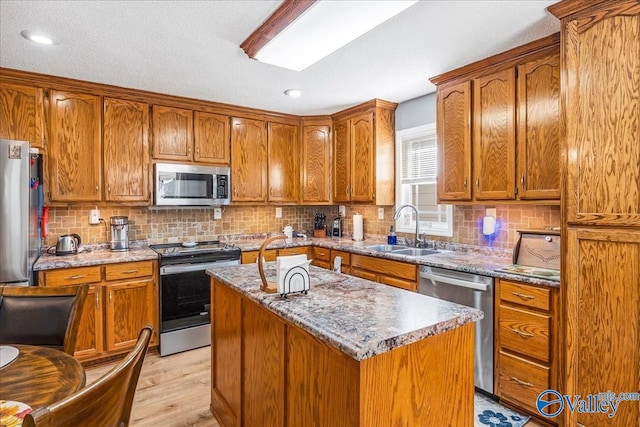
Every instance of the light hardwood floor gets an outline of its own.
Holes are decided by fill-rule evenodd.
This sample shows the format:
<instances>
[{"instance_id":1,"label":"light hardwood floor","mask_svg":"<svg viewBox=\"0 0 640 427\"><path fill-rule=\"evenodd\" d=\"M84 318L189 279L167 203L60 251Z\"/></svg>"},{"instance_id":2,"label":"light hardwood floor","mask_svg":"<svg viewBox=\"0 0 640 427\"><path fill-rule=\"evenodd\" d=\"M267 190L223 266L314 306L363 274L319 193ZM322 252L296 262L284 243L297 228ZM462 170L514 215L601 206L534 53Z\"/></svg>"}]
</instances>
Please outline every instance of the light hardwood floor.
<instances>
[{"instance_id":1,"label":"light hardwood floor","mask_svg":"<svg viewBox=\"0 0 640 427\"><path fill-rule=\"evenodd\" d=\"M162 357L156 352L150 353L146 355L134 400L131 419L131 426L136 427L148 426L153 427L179 427L186 426L209 427L220 427L209 410L210 398L210 347L202 348L168 356ZM110 363L86 368L87 384L93 382L119 362ZM537 422L529 421L525 427L542 427Z\"/></svg>"}]
</instances>

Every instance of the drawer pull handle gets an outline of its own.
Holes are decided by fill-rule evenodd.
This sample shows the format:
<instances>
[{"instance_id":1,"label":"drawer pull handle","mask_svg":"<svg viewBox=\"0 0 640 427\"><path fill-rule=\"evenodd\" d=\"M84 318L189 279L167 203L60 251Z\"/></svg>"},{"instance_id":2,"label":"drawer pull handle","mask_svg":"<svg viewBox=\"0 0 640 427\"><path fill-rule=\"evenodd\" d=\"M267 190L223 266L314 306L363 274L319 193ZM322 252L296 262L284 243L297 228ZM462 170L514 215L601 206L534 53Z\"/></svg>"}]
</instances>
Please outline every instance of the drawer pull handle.
<instances>
[{"instance_id":1,"label":"drawer pull handle","mask_svg":"<svg viewBox=\"0 0 640 427\"><path fill-rule=\"evenodd\" d=\"M524 338L534 337L534 334L522 331L518 329L513 329L512 327L511 331L519 335Z\"/></svg>"},{"instance_id":2,"label":"drawer pull handle","mask_svg":"<svg viewBox=\"0 0 640 427\"><path fill-rule=\"evenodd\" d=\"M137 269L133 269L131 270L127 270L120 272L123 274L133 274L138 272L138 270Z\"/></svg>"},{"instance_id":3,"label":"drawer pull handle","mask_svg":"<svg viewBox=\"0 0 640 427\"><path fill-rule=\"evenodd\" d=\"M68 276L63 279L67 280L77 280L86 276L82 275L71 275L73 276Z\"/></svg>"},{"instance_id":4,"label":"drawer pull handle","mask_svg":"<svg viewBox=\"0 0 640 427\"><path fill-rule=\"evenodd\" d=\"M522 386L530 387L534 387L534 384L520 380L517 378L512 376L512 377L509 378L514 381L518 384Z\"/></svg>"},{"instance_id":5,"label":"drawer pull handle","mask_svg":"<svg viewBox=\"0 0 640 427\"><path fill-rule=\"evenodd\" d=\"M530 295L524 294L522 294L518 292L512 292L513 295L519 297L524 300L528 300L536 298L535 297Z\"/></svg>"}]
</instances>

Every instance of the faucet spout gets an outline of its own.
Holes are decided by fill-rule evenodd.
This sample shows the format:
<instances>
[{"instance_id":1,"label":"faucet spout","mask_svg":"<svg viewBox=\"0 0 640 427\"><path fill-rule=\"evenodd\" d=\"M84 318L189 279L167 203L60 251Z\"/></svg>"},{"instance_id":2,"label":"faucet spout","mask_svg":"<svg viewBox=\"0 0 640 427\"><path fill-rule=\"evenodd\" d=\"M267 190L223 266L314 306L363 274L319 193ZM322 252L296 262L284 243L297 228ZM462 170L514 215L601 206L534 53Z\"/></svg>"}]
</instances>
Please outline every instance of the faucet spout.
<instances>
[{"instance_id":1,"label":"faucet spout","mask_svg":"<svg viewBox=\"0 0 640 427\"><path fill-rule=\"evenodd\" d=\"M397 208L394 214L394 218L396 221L399 217L402 210L407 207L411 208L415 211L416 217L416 228L415 233L414 246L419 247L419 212L416 206L412 204L403 204Z\"/></svg>"}]
</instances>

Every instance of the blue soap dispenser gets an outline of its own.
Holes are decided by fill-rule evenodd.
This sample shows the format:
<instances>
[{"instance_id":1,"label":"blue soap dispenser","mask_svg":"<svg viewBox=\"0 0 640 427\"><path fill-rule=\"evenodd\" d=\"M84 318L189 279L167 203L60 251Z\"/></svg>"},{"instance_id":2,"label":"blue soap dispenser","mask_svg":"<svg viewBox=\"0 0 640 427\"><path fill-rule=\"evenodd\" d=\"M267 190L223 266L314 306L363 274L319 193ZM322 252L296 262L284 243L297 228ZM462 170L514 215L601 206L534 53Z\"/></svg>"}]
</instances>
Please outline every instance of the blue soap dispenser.
<instances>
[{"instance_id":1,"label":"blue soap dispenser","mask_svg":"<svg viewBox=\"0 0 640 427\"><path fill-rule=\"evenodd\" d=\"M391 224L390 229L387 239L387 243L390 245L394 245L397 244L397 237L394 230L394 226L392 225Z\"/></svg>"}]
</instances>

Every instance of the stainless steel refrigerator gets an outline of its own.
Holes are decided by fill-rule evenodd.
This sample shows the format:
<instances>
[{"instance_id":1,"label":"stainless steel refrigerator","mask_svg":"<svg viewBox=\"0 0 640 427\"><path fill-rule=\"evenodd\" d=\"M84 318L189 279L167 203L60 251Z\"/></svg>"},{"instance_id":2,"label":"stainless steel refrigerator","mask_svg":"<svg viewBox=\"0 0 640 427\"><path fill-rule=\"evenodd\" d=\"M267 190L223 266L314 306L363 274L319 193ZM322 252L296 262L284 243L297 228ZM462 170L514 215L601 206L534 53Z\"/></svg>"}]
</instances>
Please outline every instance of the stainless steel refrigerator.
<instances>
[{"instance_id":1,"label":"stainless steel refrigerator","mask_svg":"<svg viewBox=\"0 0 640 427\"><path fill-rule=\"evenodd\" d=\"M35 152L31 152L29 142L0 139L0 284L27 286L36 282L35 277L32 272L33 266L40 254L41 246L41 226L43 199L42 165L41 156Z\"/></svg>"}]
</instances>

